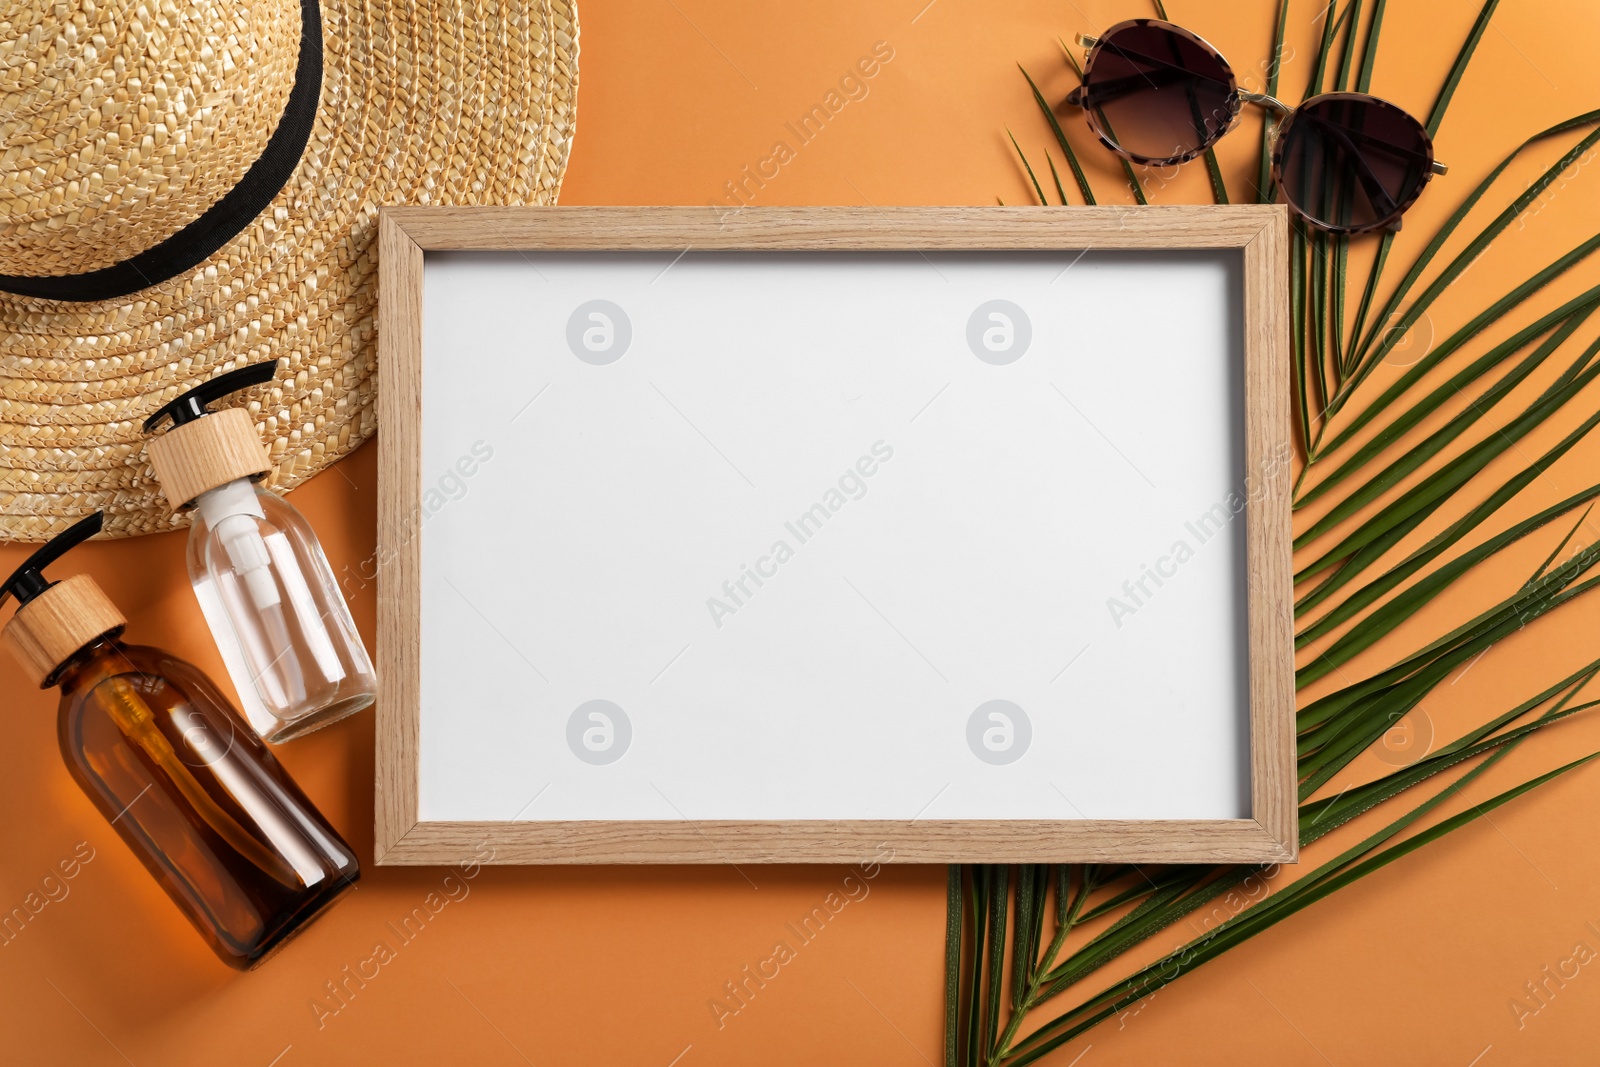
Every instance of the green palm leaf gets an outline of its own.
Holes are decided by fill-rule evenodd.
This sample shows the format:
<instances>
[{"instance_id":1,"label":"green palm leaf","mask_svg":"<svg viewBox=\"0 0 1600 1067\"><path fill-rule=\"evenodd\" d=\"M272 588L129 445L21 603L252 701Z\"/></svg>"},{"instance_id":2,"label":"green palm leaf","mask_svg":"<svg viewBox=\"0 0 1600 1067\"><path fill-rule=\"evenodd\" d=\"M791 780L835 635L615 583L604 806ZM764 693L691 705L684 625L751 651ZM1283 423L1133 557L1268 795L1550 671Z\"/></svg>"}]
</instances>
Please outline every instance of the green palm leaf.
<instances>
[{"instance_id":1,"label":"green palm leaf","mask_svg":"<svg viewBox=\"0 0 1600 1067\"><path fill-rule=\"evenodd\" d=\"M1532 323L1486 353L1397 416L1334 472L1323 477L1316 486L1302 494L1295 502L1296 509L1310 503L1365 466L1444 403L1452 399L1482 375L1560 323L1600 306L1600 286L1596 286ZM1529 294L1523 290L1531 284L1540 285L1567 269L1574 253L1570 253L1491 306L1408 368L1398 381L1366 407L1344 432L1325 448L1324 456L1338 449L1374 419L1380 411L1409 392L1432 369L1476 336L1478 330L1497 320ZM1588 255L1588 241L1574 252Z\"/></svg>"},{"instance_id":2,"label":"green palm leaf","mask_svg":"<svg viewBox=\"0 0 1600 1067\"><path fill-rule=\"evenodd\" d=\"M1582 546L1575 536L1600 494L1598 483L1530 514L1513 510L1525 490L1600 425L1596 412L1514 474L1484 485L1489 467L1571 405L1600 374L1600 338L1564 363L1555 379L1490 434L1478 429L1582 331L1600 302L1600 284L1582 292L1456 367L1466 346L1571 271L1588 267L1600 235L1583 242L1478 312L1371 398L1361 389L1399 340L1492 244L1600 139L1600 109L1574 117L1527 138L1464 197L1387 294L1380 290L1396 235L1346 241L1295 225L1291 240L1292 386L1304 463L1295 508L1341 494L1318 520L1304 526L1296 545L1315 555L1297 574L1297 647L1320 646L1296 675L1301 686L1344 670L1487 561L1580 507L1585 509L1526 582L1480 613L1383 668L1345 682L1297 711L1301 843L1309 848L1337 827L1385 813L1380 828L1295 881L1251 902L1200 937L1039 1025L1032 1014L1174 925L1259 883L1256 867L952 866L947 891L946 1063L1019 1065L1036 1061L1170 982L1318 901L1594 758L1568 763L1428 826L1424 822L1515 747L1600 701L1574 702L1600 671L1595 660L1403 768L1320 799L1318 793L1467 664L1500 641L1599 587L1600 545ZM1329 87L1371 90L1387 0L1348 0L1325 11L1307 94ZM1578 142L1447 259L1445 248L1516 160L1554 137L1581 130ZM1437 134L1498 4L1483 3L1430 109L1426 128ZM1088 204L1095 194L1049 103L1024 70L1036 105ZM1467 512L1395 561L1402 544L1464 491L1475 494ZM1279 0L1267 73L1267 93L1277 96L1290 3ZM1270 120L1263 125L1256 197L1271 201ZM1467 405L1396 455L1425 421L1471 390ZM1352 254L1367 264L1350 323L1345 323ZM1206 153L1214 200L1227 202L1219 167ZM1013 137L1014 146L1042 204L1045 192ZM1061 176L1046 150L1058 200L1067 203ZM1123 165L1136 201L1146 200L1135 171ZM1425 388L1431 374L1443 370L1446 380ZM1473 540L1492 518L1499 528Z\"/></svg>"},{"instance_id":3,"label":"green palm leaf","mask_svg":"<svg viewBox=\"0 0 1600 1067\"><path fill-rule=\"evenodd\" d=\"M1383 495L1436 455L1484 416L1543 364L1588 318L1596 306L1592 304L1571 316L1528 356L1477 397L1469 402L1466 408L1420 442L1409 448L1349 494L1295 539L1296 549L1305 547ZM1311 496L1319 495L1329 484L1324 482ZM1369 462L1382 453L1378 450L1368 454ZM1443 396L1433 402L1442 403ZM1580 360L1587 362L1587 353Z\"/></svg>"},{"instance_id":4,"label":"green palm leaf","mask_svg":"<svg viewBox=\"0 0 1600 1067\"><path fill-rule=\"evenodd\" d=\"M1412 518L1425 517L1488 465L1581 392L1600 372L1600 364L1589 365L1600 344L1598 340L1582 353L1545 392L1516 419L1445 464L1437 471L1415 485L1310 564L1296 574L1296 581L1302 581L1326 569Z\"/></svg>"}]
</instances>

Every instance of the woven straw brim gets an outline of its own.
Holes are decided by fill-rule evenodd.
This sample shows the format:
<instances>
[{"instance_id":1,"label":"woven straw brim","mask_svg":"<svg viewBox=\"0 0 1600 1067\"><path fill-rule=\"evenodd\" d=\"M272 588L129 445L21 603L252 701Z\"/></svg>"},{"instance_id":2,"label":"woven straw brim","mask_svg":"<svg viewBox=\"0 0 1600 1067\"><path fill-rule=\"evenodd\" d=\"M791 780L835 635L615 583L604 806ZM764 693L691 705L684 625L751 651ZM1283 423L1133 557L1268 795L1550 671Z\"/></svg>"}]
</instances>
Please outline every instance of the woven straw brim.
<instances>
[{"instance_id":1,"label":"woven straw brim","mask_svg":"<svg viewBox=\"0 0 1600 1067\"><path fill-rule=\"evenodd\" d=\"M554 204L575 128L578 41L577 14L572 0L540 0L527 4L331 0L323 3L324 79L317 120L299 167L267 210L197 269L121 300L82 304L0 295L0 540L43 541L94 510L105 510L107 537L176 529L188 520L171 512L149 473L141 424L146 416L181 392L222 371L267 359L279 360L278 381L245 395L277 468L269 484L286 491L353 450L375 431L376 217L380 205Z\"/></svg>"}]
</instances>

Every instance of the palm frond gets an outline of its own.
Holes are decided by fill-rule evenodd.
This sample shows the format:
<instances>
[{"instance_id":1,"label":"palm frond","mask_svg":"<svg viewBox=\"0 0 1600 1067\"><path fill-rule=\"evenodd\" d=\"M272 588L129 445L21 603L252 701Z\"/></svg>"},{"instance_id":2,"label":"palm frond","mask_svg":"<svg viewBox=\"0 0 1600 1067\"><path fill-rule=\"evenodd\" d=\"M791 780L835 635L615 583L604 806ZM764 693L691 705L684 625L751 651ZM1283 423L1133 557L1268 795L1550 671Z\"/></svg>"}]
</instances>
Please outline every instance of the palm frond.
<instances>
[{"instance_id":1,"label":"palm frond","mask_svg":"<svg viewBox=\"0 0 1600 1067\"><path fill-rule=\"evenodd\" d=\"M1296 674L1299 687L1343 673L1488 561L1583 508L1529 578L1474 616L1391 662L1307 701L1297 712L1301 844L1310 849L1336 828L1378 817L1380 827L1286 886L1266 892L1262 869L1245 866L1036 865L951 867L947 890L945 1063L1010 1067L1034 1062L1171 982L1325 897L1594 759L1586 757L1548 771L1449 816L1441 810L1508 753L1551 725L1600 705L1576 698L1600 673L1598 658L1402 768L1320 798L1355 761L1469 663L1502 640L1600 587L1600 545L1578 538L1600 493L1597 483L1531 513L1516 511L1525 491L1600 425L1595 412L1515 473L1489 482L1486 471L1576 402L1600 375L1600 337L1568 357L1600 304L1600 285L1590 287L1467 359L1463 350L1570 272L1590 266L1600 235L1582 242L1478 311L1373 396L1363 388L1409 330L1437 308L1440 297L1600 139L1600 109L1538 131L1518 145L1456 205L1387 293L1382 280L1396 237L1335 239L1296 223L1290 254L1291 380L1302 466L1294 507L1324 503L1316 520L1303 523L1295 546L1311 557L1297 572L1296 647L1314 650ZM1306 93L1334 87L1371 91L1387 0L1337 0L1324 11ZM1034 1014L1202 908L1205 933L1040 1024ZM1555 137L1580 135L1534 182L1448 256L1472 215L1513 164ZM1498 6L1483 2L1438 91L1425 126L1437 135ZM1087 204L1095 192L1049 102L1024 70L1033 97ZM1267 68L1267 93L1278 96L1290 6L1279 0ZM1396 560L1402 545L1462 493L1474 494L1467 512ZM1262 128L1255 199L1271 202L1270 117ZM1551 363L1560 369L1540 392L1498 416ZM1227 202L1219 166L1205 154L1214 200ZM1138 203L1146 200L1136 172L1124 163L1124 175ZM1042 204L1045 193L1013 137L1014 146ZM1059 201L1067 200L1053 154L1046 151ZM1367 268L1359 280L1349 267L1357 247ZM1417 440L1426 419L1454 410ZM1244 893L1250 899L1242 909L1222 904ZM1062 44L1067 63L1081 77L1076 58Z\"/></svg>"}]
</instances>

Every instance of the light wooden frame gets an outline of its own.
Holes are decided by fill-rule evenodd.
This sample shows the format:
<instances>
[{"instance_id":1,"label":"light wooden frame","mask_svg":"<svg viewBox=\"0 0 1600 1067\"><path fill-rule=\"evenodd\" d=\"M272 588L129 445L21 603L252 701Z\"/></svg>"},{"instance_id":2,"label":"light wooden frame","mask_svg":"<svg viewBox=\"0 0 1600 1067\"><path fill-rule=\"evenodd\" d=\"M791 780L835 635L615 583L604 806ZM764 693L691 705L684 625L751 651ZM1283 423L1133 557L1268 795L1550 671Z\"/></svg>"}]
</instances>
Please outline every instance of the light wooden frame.
<instances>
[{"instance_id":1,"label":"light wooden frame","mask_svg":"<svg viewBox=\"0 0 1600 1067\"><path fill-rule=\"evenodd\" d=\"M1279 206L1174 206L1127 208L764 208L721 213L709 208L571 207L385 208L379 220L379 367L378 668L383 690L377 705L375 851L378 865L448 864L492 850L493 863L671 863L854 862L886 847L898 862L1068 862L1261 863L1294 861L1298 851L1289 479L1262 479L1246 510L1251 818L1224 820L936 820L423 822L419 820L422 376L424 253L448 250L1063 250L1237 249L1242 254L1246 470L1275 470L1290 441L1287 216Z\"/></svg>"}]
</instances>

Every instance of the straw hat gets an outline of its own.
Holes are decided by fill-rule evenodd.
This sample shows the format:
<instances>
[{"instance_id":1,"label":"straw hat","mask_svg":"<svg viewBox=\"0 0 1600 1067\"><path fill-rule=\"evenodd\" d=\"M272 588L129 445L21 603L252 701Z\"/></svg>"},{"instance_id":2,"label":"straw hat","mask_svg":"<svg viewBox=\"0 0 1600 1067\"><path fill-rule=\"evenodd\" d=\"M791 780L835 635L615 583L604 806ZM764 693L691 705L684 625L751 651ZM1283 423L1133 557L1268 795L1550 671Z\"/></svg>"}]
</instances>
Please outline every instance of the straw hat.
<instances>
[{"instance_id":1,"label":"straw hat","mask_svg":"<svg viewBox=\"0 0 1600 1067\"><path fill-rule=\"evenodd\" d=\"M322 0L221 0L0 0L0 540L43 540L99 508L113 537L179 526L147 468L142 419L177 394L224 370L276 357L278 380L245 396L278 468L273 485L289 489L365 441L375 425L376 210L384 204L554 203L575 123L577 24L573 0Z\"/></svg>"}]
</instances>

